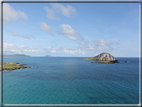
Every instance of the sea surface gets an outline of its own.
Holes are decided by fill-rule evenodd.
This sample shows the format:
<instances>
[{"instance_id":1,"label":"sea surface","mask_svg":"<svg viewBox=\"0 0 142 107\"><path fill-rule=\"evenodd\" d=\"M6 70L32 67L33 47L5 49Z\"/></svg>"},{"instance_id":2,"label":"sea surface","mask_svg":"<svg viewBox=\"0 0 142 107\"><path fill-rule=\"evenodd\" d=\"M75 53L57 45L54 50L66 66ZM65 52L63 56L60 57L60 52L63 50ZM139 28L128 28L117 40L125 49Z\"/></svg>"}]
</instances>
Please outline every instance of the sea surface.
<instances>
[{"instance_id":1,"label":"sea surface","mask_svg":"<svg viewBox=\"0 0 142 107\"><path fill-rule=\"evenodd\" d=\"M86 60L82 60L86 57L3 57L4 62L12 62L24 64L33 68L19 69L20 70L4 71L3 74L3 103L6 104L138 104L139 102L139 58L123 58L117 57L116 59L121 63L115 64L90 63L94 61Z\"/></svg>"}]
</instances>

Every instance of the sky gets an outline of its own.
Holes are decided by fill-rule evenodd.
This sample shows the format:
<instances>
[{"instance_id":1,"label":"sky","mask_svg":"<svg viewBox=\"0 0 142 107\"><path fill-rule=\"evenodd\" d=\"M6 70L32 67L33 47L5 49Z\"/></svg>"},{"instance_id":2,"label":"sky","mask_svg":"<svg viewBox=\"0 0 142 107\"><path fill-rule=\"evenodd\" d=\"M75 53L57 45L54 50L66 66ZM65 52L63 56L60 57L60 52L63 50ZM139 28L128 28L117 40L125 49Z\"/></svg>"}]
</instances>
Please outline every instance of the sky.
<instances>
[{"instance_id":1,"label":"sky","mask_svg":"<svg viewBox=\"0 0 142 107\"><path fill-rule=\"evenodd\" d=\"M24 54L32 56L42 56L49 55L53 56L72 57L92 57L97 55L103 52L107 52L116 57L139 57L139 40L140 42L139 35L139 3L4 3L3 6L3 52L5 55L14 54Z\"/></svg>"}]
</instances>

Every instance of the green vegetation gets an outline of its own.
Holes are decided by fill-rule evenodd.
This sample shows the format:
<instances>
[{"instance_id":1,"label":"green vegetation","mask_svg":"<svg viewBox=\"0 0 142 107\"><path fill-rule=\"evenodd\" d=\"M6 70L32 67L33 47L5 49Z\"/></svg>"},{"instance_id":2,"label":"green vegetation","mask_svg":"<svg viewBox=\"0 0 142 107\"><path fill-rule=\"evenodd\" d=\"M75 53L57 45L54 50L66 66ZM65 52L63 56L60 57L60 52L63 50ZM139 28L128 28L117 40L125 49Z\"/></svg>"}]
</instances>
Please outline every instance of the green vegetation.
<instances>
[{"instance_id":1,"label":"green vegetation","mask_svg":"<svg viewBox=\"0 0 142 107\"><path fill-rule=\"evenodd\" d=\"M94 62L97 63L110 63L110 61L100 61L98 62Z\"/></svg>"},{"instance_id":2,"label":"green vegetation","mask_svg":"<svg viewBox=\"0 0 142 107\"><path fill-rule=\"evenodd\" d=\"M94 58L87 58L83 60L99 60L99 58L92 57Z\"/></svg>"},{"instance_id":3,"label":"green vegetation","mask_svg":"<svg viewBox=\"0 0 142 107\"><path fill-rule=\"evenodd\" d=\"M83 60L100 60L100 55L97 55L97 56L91 58L87 58Z\"/></svg>"},{"instance_id":4,"label":"green vegetation","mask_svg":"<svg viewBox=\"0 0 142 107\"><path fill-rule=\"evenodd\" d=\"M102 60L107 61L107 57L103 57Z\"/></svg>"},{"instance_id":5,"label":"green vegetation","mask_svg":"<svg viewBox=\"0 0 142 107\"><path fill-rule=\"evenodd\" d=\"M91 58L87 58L83 60L100 60L100 56L105 53L101 53L101 54Z\"/></svg>"},{"instance_id":6,"label":"green vegetation","mask_svg":"<svg viewBox=\"0 0 142 107\"><path fill-rule=\"evenodd\" d=\"M28 68L17 63L9 62L3 62L3 70L12 70L24 68ZM0 70L1 68L1 61L0 63Z\"/></svg>"},{"instance_id":7,"label":"green vegetation","mask_svg":"<svg viewBox=\"0 0 142 107\"><path fill-rule=\"evenodd\" d=\"M83 60L100 60L99 55L96 56L91 58L87 58Z\"/></svg>"}]
</instances>

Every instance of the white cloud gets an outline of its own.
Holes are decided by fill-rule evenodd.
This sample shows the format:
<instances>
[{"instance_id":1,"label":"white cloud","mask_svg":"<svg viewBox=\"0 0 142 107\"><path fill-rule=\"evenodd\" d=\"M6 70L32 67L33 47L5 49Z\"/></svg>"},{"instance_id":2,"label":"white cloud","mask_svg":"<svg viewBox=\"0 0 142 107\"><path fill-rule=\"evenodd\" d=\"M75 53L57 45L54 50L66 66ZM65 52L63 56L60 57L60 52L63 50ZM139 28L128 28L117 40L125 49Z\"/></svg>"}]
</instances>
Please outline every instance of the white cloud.
<instances>
[{"instance_id":1,"label":"white cloud","mask_svg":"<svg viewBox=\"0 0 142 107\"><path fill-rule=\"evenodd\" d=\"M16 37L20 37L28 39L35 39L35 37L34 36L30 34L24 35L17 34L16 32L12 31L6 31L8 32L12 34L12 35Z\"/></svg>"},{"instance_id":2,"label":"white cloud","mask_svg":"<svg viewBox=\"0 0 142 107\"><path fill-rule=\"evenodd\" d=\"M62 14L63 15L67 17L69 17L77 15L76 10L75 8L69 5L65 6L62 5L58 3L53 3L51 4L54 9L56 9L57 12L61 12Z\"/></svg>"},{"instance_id":3,"label":"white cloud","mask_svg":"<svg viewBox=\"0 0 142 107\"><path fill-rule=\"evenodd\" d=\"M9 4L5 3L3 5L3 18L4 24L8 24L12 22L12 21L16 21L20 19L22 19L27 20L28 18L28 16L23 12L19 10L17 11L12 8Z\"/></svg>"},{"instance_id":4,"label":"white cloud","mask_svg":"<svg viewBox=\"0 0 142 107\"><path fill-rule=\"evenodd\" d=\"M51 3L52 8L47 7L47 6L44 8L47 13L47 18L53 20L60 20L60 17L59 19L58 14L61 14L66 17L72 17L77 15L76 10L75 8L69 5L65 6L62 5L58 3Z\"/></svg>"},{"instance_id":5,"label":"white cloud","mask_svg":"<svg viewBox=\"0 0 142 107\"><path fill-rule=\"evenodd\" d=\"M35 52L39 52L41 51L36 48L30 47L29 47L22 45L17 45L11 44L4 42L3 46L3 50L5 53L5 51L17 53L21 53L26 52L26 53L33 52L34 53Z\"/></svg>"},{"instance_id":6,"label":"white cloud","mask_svg":"<svg viewBox=\"0 0 142 107\"><path fill-rule=\"evenodd\" d=\"M47 50L53 53L56 53L57 52L55 48L53 46L50 46L46 47Z\"/></svg>"},{"instance_id":7,"label":"white cloud","mask_svg":"<svg viewBox=\"0 0 142 107\"><path fill-rule=\"evenodd\" d=\"M85 52L77 48L64 48L62 52L64 53L71 54L84 54Z\"/></svg>"},{"instance_id":8,"label":"white cloud","mask_svg":"<svg viewBox=\"0 0 142 107\"><path fill-rule=\"evenodd\" d=\"M117 48L112 45L116 45L119 44L115 41L111 41L99 40L93 40L93 42L92 43L88 41L84 41L86 40L82 41L77 42L79 43L79 47L77 48L79 48L83 51L87 52L88 51L93 51L94 53L98 52L96 53L107 51L105 52L111 51L116 49Z\"/></svg>"},{"instance_id":9,"label":"white cloud","mask_svg":"<svg viewBox=\"0 0 142 107\"><path fill-rule=\"evenodd\" d=\"M59 32L59 33L72 40L78 40L78 37L76 36L79 36L79 33L73 29L70 25L65 24L61 24L63 25L60 25L60 28L63 30Z\"/></svg>"},{"instance_id":10,"label":"white cloud","mask_svg":"<svg viewBox=\"0 0 142 107\"><path fill-rule=\"evenodd\" d=\"M117 45L119 43L115 41L111 41L99 40L93 40L93 43L97 46L104 46Z\"/></svg>"},{"instance_id":11,"label":"white cloud","mask_svg":"<svg viewBox=\"0 0 142 107\"><path fill-rule=\"evenodd\" d=\"M40 22L40 29L45 32L49 34L50 35L54 35L54 33L58 33L57 32L62 35L68 38L69 39L73 40L77 40L82 38L80 34L69 25L67 24L61 24L60 27L62 30L60 31L61 30L58 31L54 28L53 28L45 23L46 22Z\"/></svg>"},{"instance_id":12,"label":"white cloud","mask_svg":"<svg viewBox=\"0 0 142 107\"><path fill-rule=\"evenodd\" d=\"M45 9L47 13L47 18L52 19L50 20L59 19L56 17L56 13L53 9L49 9L48 7L45 7Z\"/></svg>"},{"instance_id":13,"label":"white cloud","mask_svg":"<svg viewBox=\"0 0 142 107\"><path fill-rule=\"evenodd\" d=\"M52 53L59 53L63 54L61 53L72 54L84 54L84 51L79 50L81 49L75 48L60 48L62 47L56 48L52 46L49 46L43 49L46 51L46 50Z\"/></svg>"},{"instance_id":14,"label":"white cloud","mask_svg":"<svg viewBox=\"0 0 142 107\"><path fill-rule=\"evenodd\" d=\"M54 33L58 33L68 38L69 39L73 40L77 40L82 39L81 35L69 25L67 24L61 24L60 27L62 30L60 30L56 31L58 30L48 25L44 22L40 22L40 29L45 32L49 34L50 35L54 35Z\"/></svg>"},{"instance_id":15,"label":"white cloud","mask_svg":"<svg viewBox=\"0 0 142 107\"><path fill-rule=\"evenodd\" d=\"M88 51L93 51L97 49L97 46L92 45L90 42L86 41L79 41L78 44L79 42L79 47L81 50Z\"/></svg>"},{"instance_id":16,"label":"white cloud","mask_svg":"<svg viewBox=\"0 0 142 107\"><path fill-rule=\"evenodd\" d=\"M51 35L55 35L52 33L53 29L53 28L48 25L44 22L40 22L40 29L45 32Z\"/></svg>"}]
</instances>

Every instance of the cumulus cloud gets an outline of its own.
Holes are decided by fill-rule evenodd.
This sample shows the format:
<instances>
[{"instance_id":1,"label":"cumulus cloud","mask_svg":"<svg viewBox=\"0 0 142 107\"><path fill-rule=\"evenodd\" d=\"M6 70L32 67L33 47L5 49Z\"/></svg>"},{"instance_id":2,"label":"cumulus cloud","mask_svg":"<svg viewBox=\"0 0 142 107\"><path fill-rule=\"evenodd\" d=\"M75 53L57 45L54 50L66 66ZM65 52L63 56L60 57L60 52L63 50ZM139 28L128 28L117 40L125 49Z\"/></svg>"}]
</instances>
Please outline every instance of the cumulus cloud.
<instances>
[{"instance_id":1,"label":"cumulus cloud","mask_svg":"<svg viewBox=\"0 0 142 107\"><path fill-rule=\"evenodd\" d=\"M4 24L8 24L12 22L12 21L16 21L20 19L22 19L27 20L28 18L28 17L24 12L19 10L17 11L10 6L9 4L5 3L3 5L3 18Z\"/></svg>"},{"instance_id":2,"label":"cumulus cloud","mask_svg":"<svg viewBox=\"0 0 142 107\"><path fill-rule=\"evenodd\" d=\"M54 35L53 32L53 28L48 25L44 22L40 22L40 29L45 32L49 34L50 35Z\"/></svg>"},{"instance_id":3,"label":"cumulus cloud","mask_svg":"<svg viewBox=\"0 0 142 107\"><path fill-rule=\"evenodd\" d=\"M56 11L67 17L69 17L77 15L76 10L75 8L69 5L65 6L62 5L58 3L53 3L51 4L54 9L56 9Z\"/></svg>"},{"instance_id":4,"label":"cumulus cloud","mask_svg":"<svg viewBox=\"0 0 142 107\"><path fill-rule=\"evenodd\" d=\"M4 42L3 46L3 50L5 53L5 51L17 53L29 52L27 53L31 52L35 53L33 52L39 52L41 51L36 48L30 47L29 47L22 45L17 45L11 44Z\"/></svg>"},{"instance_id":5,"label":"cumulus cloud","mask_svg":"<svg viewBox=\"0 0 142 107\"><path fill-rule=\"evenodd\" d=\"M82 38L80 34L69 25L67 24L61 24L60 27L62 29L57 31L57 29L55 29L52 27L48 25L44 22L40 22L40 29L45 32L49 34L50 35L54 35L54 33L58 33L64 36L69 39L74 40L78 40Z\"/></svg>"},{"instance_id":6,"label":"cumulus cloud","mask_svg":"<svg viewBox=\"0 0 142 107\"><path fill-rule=\"evenodd\" d=\"M45 9L47 13L47 18L52 19L50 20L59 19L56 17L56 13L53 9L49 9L48 7L45 7Z\"/></svg>"},{"instance_id":7,"label":"cumulus cloud","mask_svg":"<svg viewBox=\"0 0 142 107\"><path fill-rule=\"evenodd\" d=\"M21 37L27 39L35 39L35 37L34 36L30 34L24 35L17 34L16 32L12 31L7 31L7 32L12 34L13 36L17 37Z\"/></svg>"},{"instance_id":8,"label":"cumulus cloud","mask_svg":"<svg viewBox=\"0 0 142 107\"><path fill-rule=\"evenodd\" d=\"M51 3L51 8L47 7L47 6L44 8L47 14L47 18L53 20L59 20L60 19L57 14L61 14L66 17L72 17L77 15L76 10L75 8L69 5L65 6L62 5L58 3Z\"/></svg>"},{"instance_id":9,"label":"cumulus cloud","mask_svg":"<svg viewBox=\"0 0 142 107\"><path fill-rule=\"evenodd\" d=\"M60 28L63 30L59 32L59 33L72 40L78 40L79 38L78 39L79 33L75 30L69 25L65 24L61 24L60 27Z\"/></svg>"}]
</instances>

